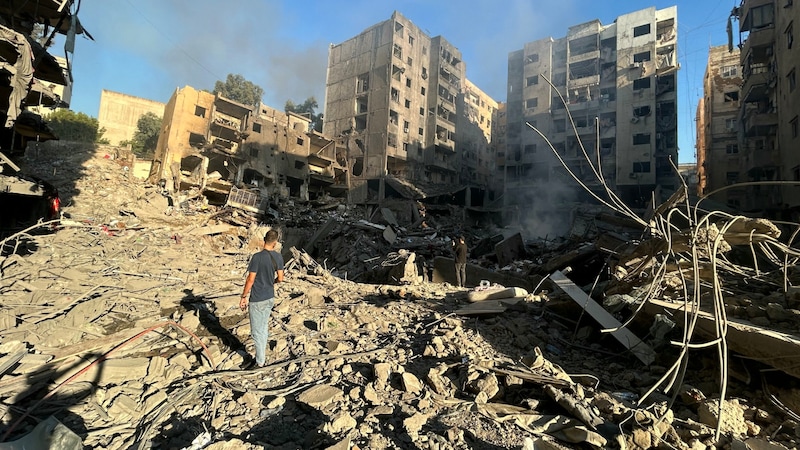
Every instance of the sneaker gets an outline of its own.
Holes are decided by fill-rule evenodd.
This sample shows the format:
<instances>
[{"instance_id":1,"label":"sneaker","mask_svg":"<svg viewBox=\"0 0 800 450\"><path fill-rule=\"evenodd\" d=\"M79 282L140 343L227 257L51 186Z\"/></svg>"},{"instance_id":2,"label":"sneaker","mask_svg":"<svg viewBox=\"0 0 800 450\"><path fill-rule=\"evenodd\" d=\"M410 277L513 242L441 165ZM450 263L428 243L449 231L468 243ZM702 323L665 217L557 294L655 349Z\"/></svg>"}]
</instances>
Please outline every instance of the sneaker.
<instances>
[{"instance_id":1,"label":"sneaker","mask_svg":"<svg viewBox=\"0 0 800 450\"><path fill-rule=\"evenodd\" d=\"M243 362L241 363L240 368L242 370L249 370L253 369L256 365L256 362L254 358L248 356L248 357L244 358Z\"/></svg>"}]
</instances>

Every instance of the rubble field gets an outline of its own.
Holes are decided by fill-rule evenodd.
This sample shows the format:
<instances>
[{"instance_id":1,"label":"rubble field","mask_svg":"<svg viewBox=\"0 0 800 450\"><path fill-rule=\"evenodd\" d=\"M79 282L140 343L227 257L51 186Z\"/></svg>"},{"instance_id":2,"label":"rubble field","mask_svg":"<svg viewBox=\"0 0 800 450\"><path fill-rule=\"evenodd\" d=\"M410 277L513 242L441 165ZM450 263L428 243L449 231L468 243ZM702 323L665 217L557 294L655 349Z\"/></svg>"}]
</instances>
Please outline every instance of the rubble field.
<instances>
[{"instance_id":1,"label":"rubble field","mask_svg":"<svg viewBox=\"0 0 800 450\"><path fill-rule=\"evenodd\" d=\"M794 362L800 310L791 292L775 289L777 270L745 269L734 261L738 237L771 236L771 224L751 223L743 230L723 226L715 236L725 236L727 257L713 258L718 246L699 246L712 255L694 271L676 256L659 270L658 255L676 255L687 241L626 240L622 225L601 220L582 236L524 243L516 232L486 222L466 227L459 207L397 199L378 208L346 205L330 199L308 203L277 198L265 224L241 211L210 205L192 191L169 197L160 188L133 177L130 159L114 148L58 144L29 150L25 169L56 184L62 197L64 217L55 230L41 227L3 239L0 257L0 450L52 436L61 438L58 448L148 449L365 449L388 448L445 449L558 448L691 449L797 448L800 437L800 406ZM278 285L270 326L270 348L265 368L243 369L247 355L253 353L247 314L238 307L249 256L261 248L263 233L271 227L281 230L287 282ZM473 302L476 290L453 286L449 238L466 233L472 251L468 276L472 288L483 280L526 289L525 296ZM726 278L721 311L698 304L708 315L684 313L687 285L700 292L712 269ZM712 336L722 322L728 339L701 338L703 329ZM624 334L605 320L619 320L628 334ZM603 266L611 276L599 279Z\"/></svg>"}]
</instances>

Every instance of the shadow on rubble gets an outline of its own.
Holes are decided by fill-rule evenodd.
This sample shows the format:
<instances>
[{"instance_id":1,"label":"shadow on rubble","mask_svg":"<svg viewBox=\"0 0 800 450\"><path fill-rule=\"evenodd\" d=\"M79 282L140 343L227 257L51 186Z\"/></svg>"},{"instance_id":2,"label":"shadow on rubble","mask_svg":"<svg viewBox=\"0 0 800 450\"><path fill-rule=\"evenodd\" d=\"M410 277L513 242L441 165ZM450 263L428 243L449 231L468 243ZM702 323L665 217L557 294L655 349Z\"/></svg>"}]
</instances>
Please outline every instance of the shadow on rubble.
<instances>
[{"instance_id":1,"label":"shadow on rubble","mask_svg":"<svg viewBox=\"0 0 800 450\"><path fill-rule=\"evenodd\" d=\"M193 289L183 289L185 296L180 300L180 305L188 311L192 311L197 313L202 329L207 330L209 334L214 336L226 347L232 352L245 352L245 345L230 330L235 323L226 325L221 323L219 317L217 317L213 300L216 297L210 297L194 294Z\"/></svg>"},{"instance_id":2,"label":"shadow on rubble","mask_svg":"<svg viewBox=\"0 0 800 450\"><path fill-rule=\"evenodd\" d=\"M62 207L71 205L75 197L79 194L78 181L85 177L91 168L85 167L85 163L97 155L100 148L95 144L63 141L51 141L40 144L30 144L20 164L25 172L38 177L52 184L57 189ZM110 159L119 159L115 148L108 146L109 150L105 156ZM123 163L122 159L118 160Z\"/></svg>"},{"instance_id":3,"label":"shadow on rubble","mask_svg":"<svg viewBox=\"0 0 800 450\"><path fill-rule=\"evenodd\" d=\"M0 441L7 442L16 440L31 432L35 425L50 416L54 417L83 440L89 435L87 424L81 416L72 412L69 408L85 402L87 398L93 395L104 371L104 365L102 361L89 370L93 375L91 380L80 378L60 386L50 380L69 379L68 374L78 373L103 355L91 353L86 355L67 366L63 366L56 370L54 365L48 364L41 370L37 370L26 375L27 388L5 402L14 404L5 411L7 419L2 423L8 423L9 427L0 427ZM58 391L52 392L58 387Z\"/></svg>"}]
</instances>

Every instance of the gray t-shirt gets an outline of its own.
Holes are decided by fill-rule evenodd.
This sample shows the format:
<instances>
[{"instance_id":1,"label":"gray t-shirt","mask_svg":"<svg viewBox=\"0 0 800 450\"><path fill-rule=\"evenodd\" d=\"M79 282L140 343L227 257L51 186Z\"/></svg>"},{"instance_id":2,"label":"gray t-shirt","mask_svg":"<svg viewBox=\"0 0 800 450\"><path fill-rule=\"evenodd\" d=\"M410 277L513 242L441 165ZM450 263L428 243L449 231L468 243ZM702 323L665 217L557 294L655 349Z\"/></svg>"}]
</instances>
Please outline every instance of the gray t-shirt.
<instances>
[{"instance_id":1,"label":"gray t-shirt","mask_svg":"<svg viewBox=\"0 0 800 450\"><path fill-rule=\"evenodd\" d=\"M250 294L250 302L254 302L265 301L274 297L274 282L277 270L284 270L284 262L281 254L273 251L263 250L253 255L248 266L248 272L255 272L256 276Z\"/></svg>"}]
</instances>

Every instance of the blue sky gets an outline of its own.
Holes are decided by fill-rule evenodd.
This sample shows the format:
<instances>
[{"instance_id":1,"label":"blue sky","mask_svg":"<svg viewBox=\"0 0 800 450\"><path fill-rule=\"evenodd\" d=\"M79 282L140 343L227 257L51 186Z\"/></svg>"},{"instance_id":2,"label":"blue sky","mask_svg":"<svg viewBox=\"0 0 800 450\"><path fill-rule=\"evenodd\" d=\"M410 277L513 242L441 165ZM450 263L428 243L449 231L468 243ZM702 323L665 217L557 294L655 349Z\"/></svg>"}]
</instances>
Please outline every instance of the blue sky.
<instances>
[{"instance_id":1,"label":"blue sky","mask_svg":"<svg viewBox=\"0 0 800 450\"><path fill-rule=\"evenodd\" d=\"M564 37L569 26L596 19L607 25L619 15L652 6L659 8L678 5L679 104L679 161L694 161L694 118L697 101L702 95L702 81L709 46L726 44L725 21L738 0L690 0L645 2L628 0L459 0L414 0L391 2L377 0L335 1L213 0L83 0L79 14L81 22L96 40L78 39L74 57L72 109L97 117L102 88L159 101L166 102L176 88L186 85L211 90L216 80L224 80L228 73L240 74L265 89L264 102L280 109L288 99L299 102L312 95L318 99L321 112L324 96L328 46L351 38L375 23L388 19L396 9L431 36L441 35L461 50L467 66L467 77L497 101L506 101L507 56L528 42L550 36ZM50 50L58 55L58 47Z\"/></svg>"}]
</instances>

